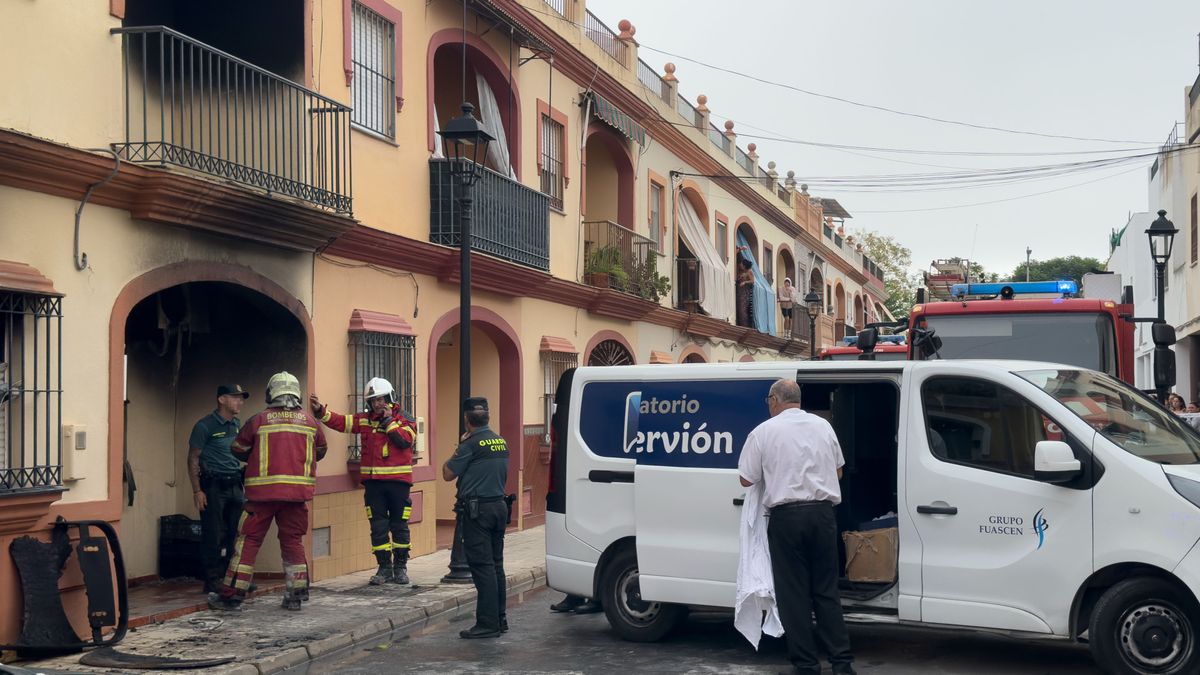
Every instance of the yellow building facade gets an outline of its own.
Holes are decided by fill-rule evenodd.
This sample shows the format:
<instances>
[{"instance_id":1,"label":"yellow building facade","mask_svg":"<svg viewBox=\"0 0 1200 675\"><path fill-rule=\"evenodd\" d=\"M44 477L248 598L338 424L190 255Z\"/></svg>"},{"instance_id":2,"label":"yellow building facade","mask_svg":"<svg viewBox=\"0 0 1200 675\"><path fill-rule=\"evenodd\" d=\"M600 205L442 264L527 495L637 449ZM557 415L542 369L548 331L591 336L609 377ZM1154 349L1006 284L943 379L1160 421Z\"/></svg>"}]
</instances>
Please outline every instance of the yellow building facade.
<instances>
[{"instance_id":1,"label":"yellow building facade","mask_svg":"<svg viewBox=\"0 0 1200 675\"><path fill-rule=\"evenodd\" d=\"M519 496L514 527L541 524L548 477L547 398L560 371L574 365L800 358L884 314L881 272L841 228L848 212L761 163L755 144L739 145L734 124L712 125L706 96L684 97L674 66L652 67L639 57L633 25L623 20L612 31L579 0L469 0L442 0L293 0L270 3L91 0L77 3L14 3L0 8L0 54L7 96L0 108L0 367L0 477L0 597L20 597L8 543L22 535L48 540L55 517L103 519L118 526L130 579L158 578L161 517L196 516L185 465L191 424L211 410L216 385L235 381L252 392L242 418L257 412L268 375L286 369L338 411L362 406L361 387L372 375L390 378L419 426L411 531L416 556L444 547L453 521L453 488L437 472L458 436L459 293L457 164L439 134L468 101L494 141L473 191L472 393L490 398L494 425L513 447L508 488ZM321 461L308 544L316 579L372 567L353 439L329 431L330 453ZM789 335L771 294L786 277L823 298L813 337L803 306ZM753 258L759 309L738 314L737 257ZM61 582L70 611L81 606L79 571L69 563ZM0 643L19 633L19 609L10 602L0 614ZM263 572L279 571L278 547L269 543L258 565Z\"/></svg>"}]
</instances>

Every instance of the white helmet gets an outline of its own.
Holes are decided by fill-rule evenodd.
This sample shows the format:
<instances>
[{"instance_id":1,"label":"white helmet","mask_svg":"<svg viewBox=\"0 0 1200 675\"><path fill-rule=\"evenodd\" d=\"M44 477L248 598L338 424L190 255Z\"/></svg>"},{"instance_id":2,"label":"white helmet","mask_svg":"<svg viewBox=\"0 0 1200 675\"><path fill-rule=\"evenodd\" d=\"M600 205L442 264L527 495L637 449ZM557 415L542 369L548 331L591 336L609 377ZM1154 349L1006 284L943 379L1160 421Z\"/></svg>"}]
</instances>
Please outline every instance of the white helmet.
<instances>
[{"instance_id":1,"label":"white helmet","mask_svg":"<svg viewBox=\"0 0 1200 675\"><path fill-rule=\"evenodd\" d=\"M270 403L285 395L289 395L294 396L298 401L301 397L301 390L299 382L295 376L286 371L282 371L275 374L269 379L266 390L266 401Z\"/></svg>"},{"instance_id":2,"label":"white helmet","mask_svg":"<svg viewBox=\"0 0 1200 675\"><path fill-rule=\"evenodd\" d=\"M385 397L388 403L395 403L395 395L393 387L389 381L383 378L375 377L368 381L364 390L364 401L369 402L372 398Z\"/></svg>"}]
</instances>

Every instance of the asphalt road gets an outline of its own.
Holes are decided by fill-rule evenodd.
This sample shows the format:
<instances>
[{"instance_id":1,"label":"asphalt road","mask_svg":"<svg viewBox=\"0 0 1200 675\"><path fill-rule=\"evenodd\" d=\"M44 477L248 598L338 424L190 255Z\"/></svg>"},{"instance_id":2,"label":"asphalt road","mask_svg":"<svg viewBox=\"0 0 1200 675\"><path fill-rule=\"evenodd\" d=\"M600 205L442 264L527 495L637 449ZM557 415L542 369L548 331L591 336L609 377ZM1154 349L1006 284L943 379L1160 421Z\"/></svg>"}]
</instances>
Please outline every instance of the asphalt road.
<instances>
[{"instance_id":1,"label":"asphalt road","mask_svg":"<svg viewBox=\"0 0 1200 675\"><path fill-rule=\"evenodd\" d=\"M602 613L582 616L554 614L547 608L562 595L542 588L526 594L517 607L510 598L509 617L511 631L498 639L461 640L456 633L474 623L470 616L448 624L432 625L408 638L382 638L370 648L359 647L298 671L313 674L445 673L450 674L582 673L586 674L629 673L775 673L788 667L783 641L766 637L758 654L734 629L729 615L694 615L679 633L658 644L635 644L622 641L610 629ZM953 631L935 631L885 626L851 625L851 638L856 657L856 669L863 674L931 675L968 673L994 675L1070 675L1096 672L1085 647L1054 642L1018 641L1000 637Z\"/></svg>"}]
</instances>

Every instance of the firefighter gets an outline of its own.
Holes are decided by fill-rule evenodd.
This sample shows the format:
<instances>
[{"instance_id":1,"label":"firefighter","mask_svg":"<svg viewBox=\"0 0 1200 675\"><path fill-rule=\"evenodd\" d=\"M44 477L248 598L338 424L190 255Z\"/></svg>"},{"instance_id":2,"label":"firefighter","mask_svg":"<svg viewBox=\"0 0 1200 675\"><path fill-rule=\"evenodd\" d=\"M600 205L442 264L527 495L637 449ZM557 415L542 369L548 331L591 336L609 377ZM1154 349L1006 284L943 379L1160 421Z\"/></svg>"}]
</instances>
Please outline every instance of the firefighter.
<instances>
[{"instance_id":1,"label":"firefighter","mask_svg":"<svg viewBox=\"0 0 1200 675\"><path fill-rule=\"evenodd\" d=\"M255 560L272 521L276 522L285 572L285 592L282 605L286 610L300 610L302 601L308 599L308 569L302 539L308 528L308 503L314 496L316 463L326 455L326 440L319 424L302 406L300 385L296 377L285 371L277 373L270 378L266 391L267 408L247 421L241 429L231 448L235 456L247 462L245 473L246 501L232 555L222 588L209 596L209 606L215 609L238 610L252 581Z\"/></svg>"},{"instance_id":2,"label":"firefighter","mask_svg":"<svg viewBox=\"0 0 1200 675\"><path fill-rule=\"evenodd\" d=\"M408 522L411 512L411 500L413 448L416 432L414 421L397 403L393 386L385 379L376 377L367 382L364 392L367 411L348 415L332 412L314 393L310 398L311 411L327 426L335 431L358 433L361 447L361 475L364 488L364 500L370 528L372 551L378 563L377 573L369 580L370 586L388 583L409 584L407 564L411 548Z\"/></svg>"}]
</instances>

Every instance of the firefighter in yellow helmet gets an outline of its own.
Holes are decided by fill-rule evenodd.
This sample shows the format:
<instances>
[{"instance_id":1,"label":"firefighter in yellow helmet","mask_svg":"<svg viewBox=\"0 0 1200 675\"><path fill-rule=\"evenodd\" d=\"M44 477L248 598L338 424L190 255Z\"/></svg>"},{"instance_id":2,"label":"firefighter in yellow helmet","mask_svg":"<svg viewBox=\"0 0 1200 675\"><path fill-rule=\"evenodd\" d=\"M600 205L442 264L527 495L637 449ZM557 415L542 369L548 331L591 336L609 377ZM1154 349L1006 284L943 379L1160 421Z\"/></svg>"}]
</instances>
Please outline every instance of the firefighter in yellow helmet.
<instances>
[{"instance_id":1,"label":"firefighter in yellow helmet","mask_svg":"<svg viewBox=\"0 0 1200 675\"><path fill-rule=\"evenodd\" d=\"M243 426L231 448L235 456L247 462L245 473L246 502L229 567L221 591L209 595L209 605L215 609L238 609L252 581L255 559L273 520L277 525L285 575L285 592L283 607L289 610L300 610L302 601L308 598L308 569L302 539L308 528L308 504L313 498L315 488L316 464L327 452L326 440L318 422L301 404L302 393L296 377L285 371L272 375L266 389L267 408L248 420Z\"/></svg>"}]
</instances>

